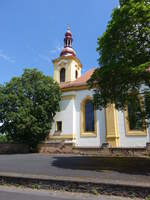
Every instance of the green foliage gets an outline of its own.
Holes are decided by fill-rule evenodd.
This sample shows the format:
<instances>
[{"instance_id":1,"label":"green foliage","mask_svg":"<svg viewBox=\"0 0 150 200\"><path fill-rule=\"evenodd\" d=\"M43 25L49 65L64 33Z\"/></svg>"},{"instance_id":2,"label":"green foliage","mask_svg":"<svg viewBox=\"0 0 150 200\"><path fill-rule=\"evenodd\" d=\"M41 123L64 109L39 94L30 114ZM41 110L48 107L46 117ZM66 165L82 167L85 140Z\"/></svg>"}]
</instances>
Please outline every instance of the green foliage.
<instances>
[{"instance_id":1,"label":"green foliage","mask_svg":"<svg viewBox=\"0 0 150 200\"><path fill-rule=\"evenodd\" d=\"M10 139L16 142L28 144L32 149L36 147L39 142L44 140L49 133L52 125L53 119L57 111L59 111L59 102L61 97L61 93L58 83L54 82L52 78L45 76L40 72L35 69L25 69L23 75L20 77L14 77L10 82L0 86L0 123L4 123L0 128L0 132L7 134Z\"/></svg>"},{"instance_id":2,"label":"green foliage","mask_svg":"<svg viewBox=\"0 0 150 200\"><path fill-rule=\"evenodd\" d=\"M150 195L148 195L145 200L150 200Z\"/></svg>"},{"instance_id":3,"label":"green foliage","mask_svg":"<svg viewBox=\"0 0 150 200\"><path fill-rule=\"evenodd\" d=\"M98 39L98 45L97 50L99 54L99 58L98 60L101 67L97 69L91 78L88 82L91 88L95 87L94 102L98 109L101 109L110 103L115 103L117 109L125 109L126 104L129 100L134 99L139 95L139 90L142 95L147 94L147 98L149 96L150 82L150 74L147 69L150 65L150 0L120 0L120 8L115 8L112 14L112 18L109 22L107 26L106 32ZM146 86L141 89L141 84ZM150 103L149 100L146 101Z\"/></svg>"},{"instance_id":4,"label":"green foliage","mask_svg":"<svg viewBox=\"0 0 150 200\"><path fill-rule=\"evenodd\" d=\"M8 142L7 136L5 135L0 134L0 143L3 143Z\"/></svg>"}]
</instances>

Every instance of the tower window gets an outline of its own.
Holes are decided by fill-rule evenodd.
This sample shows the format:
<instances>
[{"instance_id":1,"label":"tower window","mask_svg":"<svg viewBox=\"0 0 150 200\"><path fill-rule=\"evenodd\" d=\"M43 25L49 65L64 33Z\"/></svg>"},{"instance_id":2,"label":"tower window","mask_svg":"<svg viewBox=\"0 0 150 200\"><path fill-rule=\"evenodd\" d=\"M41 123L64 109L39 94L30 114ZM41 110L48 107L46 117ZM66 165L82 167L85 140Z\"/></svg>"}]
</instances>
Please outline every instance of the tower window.
<instances>
[{"instance_id":1,"label":"tower window","mask_svg":"<svg viewBox=\"0 0 150 200\"><path fill-rule=\"evenodd\" d=\"M60 82L65 82L65 68L62 68L60 71Z\"/></svg>"},{"instance_id":2,"label":"tower window","mask_svg":"<svg viewBox=\"0 0 150 200\"><path fill-rule=\"evenodd\" d=\"M77 80L78 76L78 71L76 69L75 73L75 77Z\"/></svg>"}]
</instances>

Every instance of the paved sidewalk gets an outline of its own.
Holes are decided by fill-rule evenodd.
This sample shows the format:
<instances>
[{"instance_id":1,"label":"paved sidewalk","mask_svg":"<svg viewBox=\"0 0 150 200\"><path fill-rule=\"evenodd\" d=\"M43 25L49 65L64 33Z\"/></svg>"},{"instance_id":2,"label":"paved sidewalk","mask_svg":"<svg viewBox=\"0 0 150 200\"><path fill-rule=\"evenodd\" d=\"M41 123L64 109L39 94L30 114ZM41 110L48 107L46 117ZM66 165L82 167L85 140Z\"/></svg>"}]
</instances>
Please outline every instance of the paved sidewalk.
<instances>
[{"instance_id":1,"label":"paved sidewalk","mask_svg":"<svg viewBox=\"0 0 150 200\"><path fill-rule=\"evenodd\" d=\"M119 167L118 163L114 165L114 161L111 162L111 167L106 161L113 158L108 158L106 159L102 158L82 156L66 155L55 155L29 154L25 154L23 155L0 155L0 175L18 176L42 178L49 179L49 178L61 180L68 180L83 181L99 183L106 183L119 184L139 186L150 187L150 160L146 160L139 159L139 163L135 164L135 162L132 163L132 158L129 163L130 167L125 168L122 161ZM119 158L120 160L123 158Z\"/></svg>"}]
</instances>

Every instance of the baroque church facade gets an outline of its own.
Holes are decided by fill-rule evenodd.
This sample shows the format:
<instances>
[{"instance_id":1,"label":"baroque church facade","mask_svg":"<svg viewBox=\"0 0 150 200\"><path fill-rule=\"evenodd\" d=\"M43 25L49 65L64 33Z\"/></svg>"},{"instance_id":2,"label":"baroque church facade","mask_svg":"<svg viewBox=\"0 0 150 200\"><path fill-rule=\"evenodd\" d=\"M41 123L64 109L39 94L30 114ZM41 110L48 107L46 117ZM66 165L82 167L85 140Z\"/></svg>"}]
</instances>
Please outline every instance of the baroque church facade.
<instances>
[{"instance_id":1,"label":"baroque church facade","mask_svg":"<svg viewBox=\"0 0 150 200\"><path fill-rule=\"evenodd\" d=\"M62 141L65 143L71 142L73 146L78 147L83 147L94 148L101 147L102 145L107 143L111 147L144 147L149 140L149 129L144 126L138 124L135 113L130 106L128 104L128 108L125 112L116 110L114 105L109 105L106 109L100 110L96 110L92 102L93 92L95 91L89 89L86 81L90 78L94 71L94 69L91 69L82 75L82 65L80 61L77 57L72 45L73 40L72 35L69 27L65 34L64 43L64 47L61 52L59 57L53 60L54 70L54 80L58 82L60 86L62 92L62 96L60 104L60 112L57 112L53 124L52 128L49 135L49 140L55 140ZM140 106L140 100L139 103Z\"/></svg>"}]
</instances>

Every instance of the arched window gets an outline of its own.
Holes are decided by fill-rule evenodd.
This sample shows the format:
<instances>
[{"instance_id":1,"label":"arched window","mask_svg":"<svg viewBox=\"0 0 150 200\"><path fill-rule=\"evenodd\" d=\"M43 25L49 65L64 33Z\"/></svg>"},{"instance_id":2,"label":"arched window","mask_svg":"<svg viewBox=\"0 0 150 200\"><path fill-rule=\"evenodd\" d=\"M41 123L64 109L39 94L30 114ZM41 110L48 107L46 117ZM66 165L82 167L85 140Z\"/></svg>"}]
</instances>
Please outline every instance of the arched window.
<instances>
[{"instance_id":1,"label":"arched window","mask_svg":"<svg viewBox=\"0 0 150 200\"><path fill-rule=\"evenodd\" d=\"M77 80L78 76L78 71L76 69L75 73L75 77Z\"/></svg>"},{"instance_id":2,"label":"arched window","mask_svg":"<svg viewBox=\"0 0 150 200\"><path fill-rule=\"evenodd\" d=\"M133 136L146 135L147 133L146 131L145 120L143 116L143 102L141 98L142 97L137 98L129 101L128 102L125 112L125 123L126 135Z\"/></svg>"},{"instance_id":3,"label":"arched window","mask_svg":"<svg viewBox=\"0 0 150 200\"><path fill-rule=\"evenodd\" d=\"M62 68L60 71L60 82L65 82L65 68Z\"/></svg>"},{"instance_id":4,"label":"arched window","mask_svg":"<svg viewBox=\"0 0 150 200\"><path fill-rule=\"evenodd\" d=\"M85 114L84 112L85 116L85 132L94 132L94 106L91 100L87 100L89 101L85 102Z\"/></svg>"},{"instance_id":5,"label":"arched window","mask_svg":"<svg viewBox=\"0 0 150 200\"><path fill-rule=\"evenodd\" d=\"M129 126L130 130L143 130L143 120L141 114L142 116L141 104L140 106L140 101L138 98L133 101L129 101L128 104L127 109L128 107L128 114Z\"/></svg>"},{"instance_id":6,"label":"arched window","mask_svg":"<svg viewBox=\"0 0 150 200\"><path fill-rule=\"evenodd\" d=\"M95 137L97 133L96 122L96 111L92 101L92 98L89 96L87 96L81 103L81 109L80 107L81 111L80 124L80 132L81 136L86 137L93 137L91 136Z\"/></svg>"}]
</instances>

